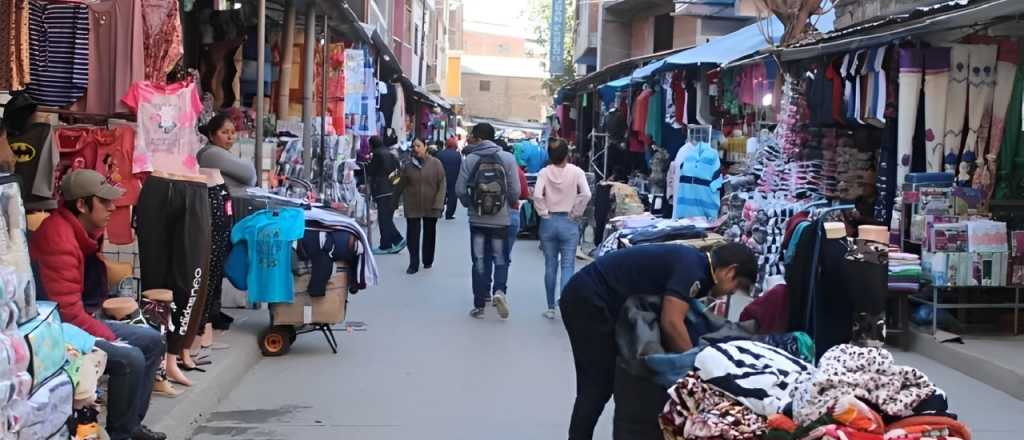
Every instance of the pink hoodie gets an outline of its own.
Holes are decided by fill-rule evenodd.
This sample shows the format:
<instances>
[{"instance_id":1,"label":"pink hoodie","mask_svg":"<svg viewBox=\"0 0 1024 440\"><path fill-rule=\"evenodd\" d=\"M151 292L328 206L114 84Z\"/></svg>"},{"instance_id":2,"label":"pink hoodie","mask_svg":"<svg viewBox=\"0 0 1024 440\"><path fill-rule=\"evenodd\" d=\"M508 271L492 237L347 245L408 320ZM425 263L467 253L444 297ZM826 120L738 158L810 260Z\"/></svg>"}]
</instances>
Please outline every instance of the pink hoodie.
<instances>
[{"instance_id":1,"label":"pink hoodie","mask_svg":"<svg viewBox=\"0 0 1024 440\"><path fill-rule=\"evenodd\" d=\"M582 215L591 196L590 189L584 172L575 165L568 164L563 167L549 165L540 171L533 196L535 207L540 216L545 217L553 213L569 213L574 218Z\"/></svg>"}]
</instances>

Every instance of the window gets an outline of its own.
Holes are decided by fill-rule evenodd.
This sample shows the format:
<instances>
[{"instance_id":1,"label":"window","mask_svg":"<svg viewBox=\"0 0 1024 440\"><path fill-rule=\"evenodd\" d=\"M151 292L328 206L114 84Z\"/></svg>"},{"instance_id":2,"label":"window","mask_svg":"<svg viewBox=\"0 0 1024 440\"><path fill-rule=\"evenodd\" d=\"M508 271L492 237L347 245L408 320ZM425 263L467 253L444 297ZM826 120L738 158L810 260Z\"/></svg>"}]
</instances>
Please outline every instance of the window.
<instances>
[{"instance_id":1,"label":"window","mask_svg":"<svg viewBox=\"0 0 1024 440\"><path fill-rule=\"evenodd\" d=\"M479 84L479 91L484 92L489 92L491 89L491 81L489 80L481 80Z\"/></svg>"}]
</instances>

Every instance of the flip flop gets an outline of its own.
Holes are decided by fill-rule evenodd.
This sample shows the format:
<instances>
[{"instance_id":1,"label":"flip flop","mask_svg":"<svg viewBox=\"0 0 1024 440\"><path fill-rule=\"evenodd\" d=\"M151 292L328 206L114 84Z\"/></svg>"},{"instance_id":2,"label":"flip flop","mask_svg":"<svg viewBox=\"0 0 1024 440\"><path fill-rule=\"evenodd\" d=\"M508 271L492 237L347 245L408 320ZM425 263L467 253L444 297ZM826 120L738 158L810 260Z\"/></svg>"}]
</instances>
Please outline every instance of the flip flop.
<instances>
[{"instance_id":1,"label":"flip flop","mask_svg":"<svg viewBox=\"0 0 1024 440\"><path fill-rule=\"evenodd\" d=\"M189 366L182 362L178 362L177 364L178 366L181 370L189 372L196 371L204 373L206 372L206 370L198 367L198 366L189 367Z\"/></svg>"}]
</instances>

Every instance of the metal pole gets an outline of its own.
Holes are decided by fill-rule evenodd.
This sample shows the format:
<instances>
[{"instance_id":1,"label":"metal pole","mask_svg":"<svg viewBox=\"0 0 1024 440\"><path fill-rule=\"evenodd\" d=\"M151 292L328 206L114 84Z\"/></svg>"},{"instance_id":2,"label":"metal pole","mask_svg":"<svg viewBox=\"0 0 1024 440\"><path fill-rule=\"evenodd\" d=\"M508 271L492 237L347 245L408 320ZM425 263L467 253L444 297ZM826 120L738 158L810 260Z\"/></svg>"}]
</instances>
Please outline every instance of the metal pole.
<instances>
[{"instance_id":1,"label":"metal pole","mask_svg":"<svg viewBox=\"0 0 1024 440\"><path fill-rule=\"evenodd\" d=\"M278 91L277 114L278 119L286 119L290 113L290 88L292 75L294 36L296 25L296 9L295 0L287 1L286 8L284 27L282 35L282 59L280 69Z\"/></svg>"},{"instance_id":2,"label":"metal pole","mask_svg":"<svg viewBox=\"0 0 1024 440\"><path fill-rule=\"evenodd\" d=\"M257 186L262 186L262 152L264 135L263 130L263 123L265 116L264 100L265 56L266 20L266 0L258 0L257 48L257 91L255 99L256 103L256 116L254 160L257 173Z\"/></svg>"},{"instance_id":3,"label":"metal pole","mask_svg":"<svg viewBox=\"0 0 1024 440\"><path fill-rule=\"evenodd\" d=\"M322 60L322 79L321 114L321 144L318 170L320 174L320 194L325 194L327 187L327 179L331 177L333 173L329 173L324 168L327 150L326 145L327 120L326 119L328 107L327 101L328 87L328 69L329 47L328 18L326 14L324 16L323 37Z\"/></svg>"},{"instance_id":4,"label":"metal pole","mask_svg":"<svg viewBox=\"0 0 1024 440\"><path fill-rule=\"evenodd\" d=\"M302 103L303 135L302 139L303 151L303 178L311 177L310 171L312 162L313 120L314 68L315 64L316 14L312 2L306 10L303 68L303 99Z\"/></svg>"}]
</instances>

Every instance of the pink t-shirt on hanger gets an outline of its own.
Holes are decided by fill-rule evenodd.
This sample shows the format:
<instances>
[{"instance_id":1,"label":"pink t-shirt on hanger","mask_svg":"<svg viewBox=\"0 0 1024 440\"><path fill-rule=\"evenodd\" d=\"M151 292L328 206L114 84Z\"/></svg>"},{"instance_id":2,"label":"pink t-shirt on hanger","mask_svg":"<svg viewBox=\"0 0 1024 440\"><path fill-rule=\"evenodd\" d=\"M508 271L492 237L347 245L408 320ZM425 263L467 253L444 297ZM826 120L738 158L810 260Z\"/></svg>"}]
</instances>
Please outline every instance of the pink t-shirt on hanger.
<instances>
[{"instance_id":1,"label":"pink t-shirt on hanger","mask_svg":"<svg viewBox=\"0 0 1024 440\"><path fill-rule=\"evenodd\" d=\"M135 143L136 148L133 165L133 173L150 172L156 170L172 173L196 175L199 168L195 154L202 145L196 126L202 110L202 104L196 89L196 85L190 82L182 82L171 84L161 84L148 81L139 81L131 85L122 101L137 113L138 127Z\"/></svg>"}]
</instances>

